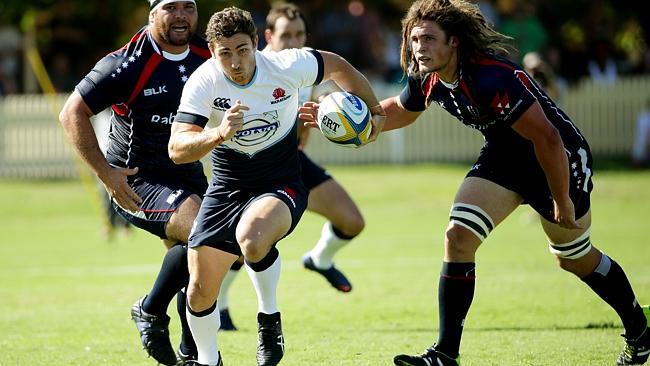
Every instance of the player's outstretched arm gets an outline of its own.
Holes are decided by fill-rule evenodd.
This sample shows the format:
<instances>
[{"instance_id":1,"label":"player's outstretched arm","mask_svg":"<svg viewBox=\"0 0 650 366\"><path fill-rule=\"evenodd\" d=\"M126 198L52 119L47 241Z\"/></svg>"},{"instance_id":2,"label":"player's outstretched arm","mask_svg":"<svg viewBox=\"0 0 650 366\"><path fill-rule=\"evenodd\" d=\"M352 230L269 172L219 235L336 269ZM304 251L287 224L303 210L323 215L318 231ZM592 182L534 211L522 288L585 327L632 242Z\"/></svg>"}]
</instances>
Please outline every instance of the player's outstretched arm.
<instances>
[{"instance_id":1,"label":"player's outstretched arm","mask_svg":"<svg viewBox=\"0 0 650 366\"><path fill-rule=\"evenodd\" d=\"M250 110L248 106L242 104L238 99L233 106L227 110L219 126L215 128L205 129L198 125L181 121L174 121L171 128L171 134L168 146L168 153L172 161L178 164L188 163L196 161L200 159L218 145L232 138L243 126L244 111Z\"/></svg>"},{"instance_id":2,"label":"player's outstretched arm","mask_svg":"<svg viewBox=\"0 0 650 366\"><path fill-rule=\"evenodd\" d=\"M416 112L410 111L403 107L400 102L399 95L382 100L380 103L386 114L386 121L382 131L386 131L401 128L409 125L415 121L422 112Z\"/></svg>"},{"instance_id":3,"label":"player's outstretched arm","mask_svg":"<svg viewBox=\"0 0 650 366\"><path fill-rule=\"evenodd\" d=\"M59 115L59 119L70 142L82 158L93 170L104 185L110 196L114 198L121 207L131 211L137 211L142 200L130 187L127 183L127 176L136 174L138 169L115 168L109 165L101 150L90 120L93 113L80 95L75 91L69 97Z\"/></svg>"},{"instance_id":4,"label":"player's outstretched arm","mask_svg":"<svg viewBox=\"0 0 650 366\"><path fill-rule=\"evenodd\" d=\"M366 77L351 65L347 60L336 54L329 52L319 50L323 60L324 68L323 79L333 80L344 90L360 97L367 105L372 116L372 132L368 139L368 142L374 141L382 130L385 122L385 113Z\"/></svg>"}]
</instances>

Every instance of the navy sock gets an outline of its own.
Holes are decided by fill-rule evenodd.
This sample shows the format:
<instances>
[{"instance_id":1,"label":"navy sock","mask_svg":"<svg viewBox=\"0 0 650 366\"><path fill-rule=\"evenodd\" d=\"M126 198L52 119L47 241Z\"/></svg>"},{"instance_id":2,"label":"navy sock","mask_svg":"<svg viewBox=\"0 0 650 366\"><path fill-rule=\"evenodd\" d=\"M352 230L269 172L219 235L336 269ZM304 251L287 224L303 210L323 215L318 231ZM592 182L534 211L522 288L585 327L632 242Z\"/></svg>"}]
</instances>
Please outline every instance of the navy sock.
<instances>
[{"instance_id":1,"label":"navy sock","mask_svg":"<svg viewBox=\"0 0 650 366\"><path fill-rule=\"evenodd\" d=\"M169 305L175 295L182 289L187 286L189 279L189 275L187 261L187 246L177 245L167 251L160 270L152 289L143 303L143 310L148 313L154 315L161 315L166 314Z\"/></svg>"},{"instance_id":2,"label":"navy sock","mask_svg":"<svg viewBox=\"0 0 650 366\"><path fill-rule=\"evenodd\" d=\"M181 324L181 336L180 351L185 355L190 355L197 354L197 349L186 317L187 301L186 293L182 291L179 291L176 296L177 304L177 312L178 312Z\"/></svg>"},{"instance_id":3,"label":"navy sock","mask_svg":"<svg viewBox=\"0 0 650 366\"><path fill-rule=\"evenodd\" d=\"M465 318L468 312L473 299L475 284L475 263L453 263L443 262L440 278L438 294L439 308L439 336L436 347L437 350L452 358L456 358L459 353L460 344Z\"/></svg>"},{"instance_id":4,"label":"navy sock","mask_svg":"<svg viewBox=\"0 0 650 366\"><path fill-rule=\"evenodd\" d=\"M619 264L604 254L602 254L600 263L593 272L582 279L589 287L615 310L621 319L628 337L634 339L641 335L648 325L645 316L641 307L638 303L632 288L623 270Z\"/></svg>"}]
</instances>

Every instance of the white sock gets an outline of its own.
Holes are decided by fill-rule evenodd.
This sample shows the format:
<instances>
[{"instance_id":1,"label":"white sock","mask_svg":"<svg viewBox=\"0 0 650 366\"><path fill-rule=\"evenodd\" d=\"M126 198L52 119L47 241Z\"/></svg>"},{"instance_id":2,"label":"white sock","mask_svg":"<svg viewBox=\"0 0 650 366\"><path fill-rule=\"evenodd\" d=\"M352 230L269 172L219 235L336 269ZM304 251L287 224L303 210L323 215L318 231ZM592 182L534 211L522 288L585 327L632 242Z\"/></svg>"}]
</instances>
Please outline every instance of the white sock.
<instances>
[{"instance_id":1,"label":"white sock","mask_svg":"<svg viewBox=\"0 0 650 366\"><path fill-rule=\"evenodd\" d=\"M320 269L327 269L333 266L333 257L340 249L351 241L348 239L341 239L334 233L331 222L324 223L321 233L321 236L314 248L309 252L315 266Z\"/></svg>"},{"instance_id":2,"label":"white sock","mask_svg":"<svg viewBox=\"0 0 650 366\"><path fill-rule=\"evenodd\" d=\"M252 269L246 264L246 270L256 290L258 302L258 312L266 314L272 314L278 312L277 299L277 289L279 281L281 266L281 260L279 255L274 263L270 267L263 271L257 272Z\"/></svg>"},{"instance_id":3,"label":"white sock","mask_svg":"<svg viewBox=\"0 0 650 366\"><path fill-rule=\"evenodd\" d=\"M227 309L229 305L229 291L231 286L239 271L229 270L226 274L222 282L218 296L218 300L217 302L219 311Z\"/></svg>"},{"instance_id":4,"label":"white sock","mask_svg":"<svg viewBox=\"0 0 650 366\"><path fill-rule=\"evenodd\" d=\"M216 306L211 313L199 317L193 314L189 310L189 303L186 312L186 317L198 350L198 362L205 365L217 365L219 361L219 353L217 339L217 333L220 327L220 316Z\"/></svg>"}]
</instances>

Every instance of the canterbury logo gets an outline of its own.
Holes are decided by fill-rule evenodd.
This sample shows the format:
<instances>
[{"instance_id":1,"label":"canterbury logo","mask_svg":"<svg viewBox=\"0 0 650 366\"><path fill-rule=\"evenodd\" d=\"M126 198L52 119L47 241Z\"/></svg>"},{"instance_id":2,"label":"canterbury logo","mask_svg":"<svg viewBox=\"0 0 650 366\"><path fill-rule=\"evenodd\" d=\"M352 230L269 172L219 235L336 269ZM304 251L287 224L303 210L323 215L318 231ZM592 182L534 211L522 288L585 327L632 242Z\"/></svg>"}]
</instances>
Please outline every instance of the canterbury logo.
<instances>
[{"instance_id":1,"label":"canterbury logo","mask_svg":"<svg viewBox=\"0 0 650 366\"><path fill-rule=\"evenodd\" d=\"M220 110L225 111L231 108L230 101L232 101L228 98L217 97L213 102L213 106L217 109Z\"/></svg>"}]
</instances>

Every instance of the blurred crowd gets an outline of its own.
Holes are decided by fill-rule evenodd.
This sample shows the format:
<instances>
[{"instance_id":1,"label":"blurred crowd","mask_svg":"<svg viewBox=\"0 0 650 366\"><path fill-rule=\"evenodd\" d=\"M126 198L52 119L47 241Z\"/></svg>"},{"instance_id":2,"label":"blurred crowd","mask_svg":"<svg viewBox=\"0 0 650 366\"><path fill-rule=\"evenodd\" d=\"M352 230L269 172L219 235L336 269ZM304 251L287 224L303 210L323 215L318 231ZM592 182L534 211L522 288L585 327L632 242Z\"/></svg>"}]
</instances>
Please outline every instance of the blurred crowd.
<instances>
[{"instance_id":1,"label":"blurred crowd","mask_svg":"<svg viewBox=\"0 0 650 366\"><path fill-rule=\"evenodd\" d=\"M516 50L508 56L550 83L569 85L588 77L605 85L614 83L620 75L650 73L650 51L648 47L650 36L650 17L639 2L605 0L474 0L497 30L512 37ZM32 45L37 48L57 92L69 92L102 55L121 46L147 19L148 7L145 1L108 2L100 0L61 0L55 2L43 1L44 5L34 9L4 9L5 16L0 16L0 95L39 91L40 87L33 76L24 52ZM310 22L308 42L312 47L333 51L345 57L372 79L391 83L403 80L399 65L400 21L411 1L399 0L372 1L366 0L312 0L295 2L303 8ZM261 32L270 3L262 0L238 1L198 1L200 16L204 25L212 12L232 4L246 8L253 13Z\"/></svg>"}]
</instances>

